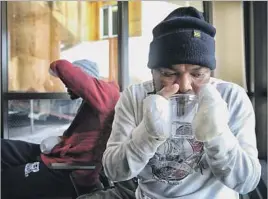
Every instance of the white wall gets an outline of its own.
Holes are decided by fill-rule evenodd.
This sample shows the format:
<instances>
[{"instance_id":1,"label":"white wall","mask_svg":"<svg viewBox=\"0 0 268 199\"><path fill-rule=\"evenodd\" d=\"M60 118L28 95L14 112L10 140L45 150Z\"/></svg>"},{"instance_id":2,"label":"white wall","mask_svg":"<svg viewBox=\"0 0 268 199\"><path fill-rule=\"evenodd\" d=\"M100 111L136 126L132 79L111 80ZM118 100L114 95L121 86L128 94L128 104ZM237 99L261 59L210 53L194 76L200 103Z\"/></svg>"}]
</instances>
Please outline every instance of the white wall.
<instances>
[{"instance_id":1,"label":"white wall","mask_svg":"<svg viewBox=\"0 0 268 199\"><path fill-rule=\"evenodd\" d=\"M245 67L244 37L243 6L243 2L239 1L233 2L222 2L214 1L213 4L213 23L217 30L216 37L216 55L217 67L215 71L215 76L222 79L236 83L245 88L246 88Z\"/></svg>"},{"instance_id":2,"label":"white wall","mask_svg":"<svg viewBox=\"0 0 268 199\"><path fill-rule=\"evenodd\" d=\"M106 78L110 77L109 76L109 44L108 40L100 40L102 41L90 42L83 42L67 50L61 52L60 59L65 59L71 62L72 62L79 59L87 59L93 61L97 63L100 71L100 76Z\"/></svg>"}]
</instances>

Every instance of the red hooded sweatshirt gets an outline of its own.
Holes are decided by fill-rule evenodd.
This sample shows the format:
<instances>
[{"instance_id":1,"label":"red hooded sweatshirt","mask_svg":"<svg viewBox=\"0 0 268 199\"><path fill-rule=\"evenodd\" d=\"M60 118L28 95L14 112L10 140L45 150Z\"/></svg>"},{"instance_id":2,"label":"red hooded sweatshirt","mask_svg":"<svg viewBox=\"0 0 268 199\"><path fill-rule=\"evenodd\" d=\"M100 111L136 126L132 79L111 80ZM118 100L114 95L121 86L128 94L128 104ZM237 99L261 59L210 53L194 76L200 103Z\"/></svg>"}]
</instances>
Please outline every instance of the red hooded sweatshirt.
<instances>
[{"instance_id":1,"label":"red hooded sweatshirt","mask_svg":"<svg viewBox=\"0 0 268 199\"><path fill-rule=\"evenodd\" d=\"M67 130L63 133L63 141L54 147L51 153L47 155L45 154L41 154L42 161L47 165L51 163L67 163L90 164L96 164L96 170L80 170L74 171L74 174L76 182L81 185L88 186L94 185L99 179L99 174L101 167L102 155L106 147L106 143L110 135L111 131L114 113L114 108L119 98L120 94L118 84L111 82L107 82L99 80L87 74L71 63L65 60L58 60L50 64L51 69L73 93L82 98L83 101L73 121Z\"/></svg>"}]
</instances>

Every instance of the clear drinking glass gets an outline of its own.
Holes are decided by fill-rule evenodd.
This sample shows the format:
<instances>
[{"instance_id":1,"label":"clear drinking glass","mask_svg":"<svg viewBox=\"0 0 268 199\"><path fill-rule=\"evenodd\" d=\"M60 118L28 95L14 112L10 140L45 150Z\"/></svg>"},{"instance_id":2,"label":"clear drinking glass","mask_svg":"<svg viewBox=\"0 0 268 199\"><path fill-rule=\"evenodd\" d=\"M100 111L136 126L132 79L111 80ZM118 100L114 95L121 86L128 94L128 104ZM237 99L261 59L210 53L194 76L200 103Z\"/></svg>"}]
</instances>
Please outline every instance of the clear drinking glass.
<instances>
[{"instance_id":1,"label":"clear drinking glass","mask_svg":"<svg viewBox=\"0 0 268 199\"><path fill-rule=\"evenodd\" d=\"M198 99L196 95L192 94L175 94L177 95L173 95L170 99L171 113L171 134L172 138L185 138L190 139L194 138L194 133L192 129L192 122L197 111L198 107Z\"/></svg>"}]
</instances>

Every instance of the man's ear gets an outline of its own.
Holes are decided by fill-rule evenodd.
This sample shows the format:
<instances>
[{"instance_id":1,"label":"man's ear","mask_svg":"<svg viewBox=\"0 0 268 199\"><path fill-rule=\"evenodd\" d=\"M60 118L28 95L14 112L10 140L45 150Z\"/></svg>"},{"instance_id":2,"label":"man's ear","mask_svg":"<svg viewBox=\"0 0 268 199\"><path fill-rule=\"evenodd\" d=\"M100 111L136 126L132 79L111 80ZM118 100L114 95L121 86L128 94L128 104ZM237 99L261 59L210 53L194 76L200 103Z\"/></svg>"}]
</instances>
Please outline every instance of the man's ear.
<instances>
[{"instance_id":1,"label":"man's ear","mask_svg":"<svg viewBox=\"0 0 268 199\"><path fill-rule=\"evenodd\" d=\"M214 71L216 70L211 70L210 68L210 77L213 77L214 75Z\"/></svg>"}]
</instances>

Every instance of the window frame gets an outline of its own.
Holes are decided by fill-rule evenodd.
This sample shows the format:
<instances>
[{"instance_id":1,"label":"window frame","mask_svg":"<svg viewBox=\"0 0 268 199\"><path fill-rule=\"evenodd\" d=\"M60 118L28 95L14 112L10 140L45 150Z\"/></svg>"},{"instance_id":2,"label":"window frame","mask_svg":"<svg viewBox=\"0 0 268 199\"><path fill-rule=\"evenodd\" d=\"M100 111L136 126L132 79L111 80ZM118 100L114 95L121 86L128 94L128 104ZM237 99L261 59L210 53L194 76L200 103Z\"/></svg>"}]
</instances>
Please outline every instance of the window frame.
<instances>
[{"instance_id":1,"label":"window frame","mask_svg":"<svg viewBox=\"0 0 268 199\"><path fill-rule=\"evenodd\" d=\"M118 5L107 5L100 8L100 16L99 20L100 30L100 39L106 39L111 38L118 37L118 32L117 30L117 34L113 34L113 9L116 8L117 16L118 14ZM103 14L105 9L108 9L108 35L104 35L103 30L104 32L103 24L104 26L104 14Z\"/></svg>"}]
</instances>

